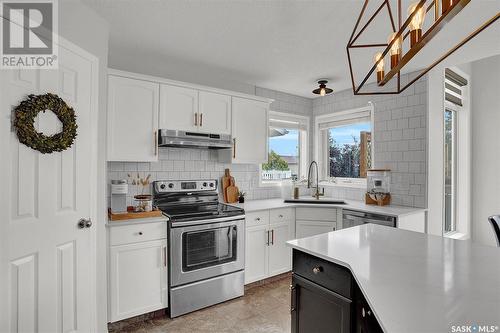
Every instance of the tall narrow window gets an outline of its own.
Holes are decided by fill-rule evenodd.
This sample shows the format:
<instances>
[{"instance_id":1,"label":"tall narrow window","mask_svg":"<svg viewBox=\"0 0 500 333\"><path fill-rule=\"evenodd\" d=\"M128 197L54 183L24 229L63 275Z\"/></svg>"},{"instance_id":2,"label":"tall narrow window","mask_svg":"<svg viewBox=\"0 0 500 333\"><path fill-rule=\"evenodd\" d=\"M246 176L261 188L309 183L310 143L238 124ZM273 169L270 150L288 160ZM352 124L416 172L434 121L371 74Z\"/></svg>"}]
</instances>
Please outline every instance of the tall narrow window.
<instances>
[{"instance_id":1,"label":"tall narrow window","mask_svg":"<svg viewBox=\"0 0 500 333\"><path fill-rule=\"evenodd\" d=\"M457 111L447 107L444 114L444 136L444 207L444 212L445 218L444 229L445 233L448 233L456 231L456 224L457 178Z\"/></svg>"},{"instance_id":2,"label":"tall narrow window","mask_svg":"<svg viewBox=\"0 0 500 333\"><path fill-rule=\"evenodd\" d=\"M459 187L463 189L467 188L466 184L468 176L466 172L465 150L466 132L464 132L464 121L466 121L464 110L464 89L467 85L467 80L448 67L445 71L444 90L444 154L444 187L443 191L444 213L444 224L443 228L445 234L451 234L459 231L463 232L461 225L463 220L466 216L466 204L464 199L465 191L458 192ZM459 148L462 154L459 157Z\"/></svg>"}]
</instances>

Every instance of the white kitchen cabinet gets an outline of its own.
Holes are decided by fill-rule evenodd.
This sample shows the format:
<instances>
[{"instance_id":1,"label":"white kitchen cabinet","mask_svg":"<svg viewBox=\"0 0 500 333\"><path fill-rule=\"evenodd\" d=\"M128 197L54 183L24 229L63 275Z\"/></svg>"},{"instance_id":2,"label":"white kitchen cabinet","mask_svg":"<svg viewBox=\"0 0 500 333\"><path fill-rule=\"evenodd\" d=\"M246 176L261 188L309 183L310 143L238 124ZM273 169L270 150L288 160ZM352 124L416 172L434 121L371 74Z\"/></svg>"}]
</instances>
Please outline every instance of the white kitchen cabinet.
<instances>
[{"instance_id":1,"label":"white kitchen cabinet","mask_svg":"<svg viewBox=\"0 0 500 333\"><path fill-rule=\"evenodd\" d=\"M231 134L231 96L211 92L201 91L199 93L199 107L198 111L199 115L199 131L204 133L227 134Z\"/></svg>"},{"instance_id":2,"label":"white kitchen cabinet","mask_svg":"<svg viewBox=\"0 0 500 333\"><path fill-rule=\"evenodd\" d=\"M286 246L286 242L294 238L295 230L294 226L295 208L286 208L284 209L266 210L246 213L246 251L245 274L245 284L264 279L279 274L287 272L291 270L291 249Z\"/></svg>"},{"instance_id":3,"label":"white kitchen cabinet","mask_svg":"<svg viewBox=\"0 0 500 333\"><path fill-rule=\"evenodd\" d=\"M291 270L291 265L292 261L291 254L291 248L286 245L286 241L293 239L293 235L291 231L292 227L291 221L287 221L279 224L271 224L270 227L271 237L269 251L269 261L268 265L269 269L268 275L272 276L287 272Z\"/></svg>"},{"instance_id":4,"label":"white kitchen cabinet","mask_svg":"<svg viewBox=\"0 0 500 333\"><path fill-rule=\"evenodd\" d=\"M296 238L301 238L308 237L336 230L336 223L334 222L321 221L301 220L296 220Z\"/></svg>"},{"instance_id":5,"label":"white kitchen cabinet","mask_svg":"<svg viewBox=\"0 0 500 333\"><path fill-rule=\"evenodd\" d=\"M260 226L246 227L246 238L245 245L246 243L245 258L245 283L248 283L266 278L268 269L268 254L267 237L268 225L262 225Z\"/></svg>"},{"instance_id":6,"label":"white kitchen cabinet","mask_svg":"<svg viewBox=\"0 0 500 333\"><path fill-rule=\"evenodd\" d=\"M198 111L198 90L184 87L162 84L160 90L160 104L159 127L161 129L181 130L185 131L194 132L198 131L198 126L200 121Z\"/></svg>"},{"instance_id":7,"label":"white kitchen cabinet","mask_svg":"<svg viewBox=\"0 0 500 333\"><path fill-rule=\"evenodd\" d=\"M256 164L265 163L268 158L268 116L269 104L265 102L236 97L232 97L232 127L233 147L231 159L231 163L252 163Z\"/></svg>"},{"instance_id":8,"label":"white kitchen cabinet","mask_svg":"<svg viewBox=\"0 0 500 333\"><path fill-rule=\"evenodd\" d=\"M158 240L111 246L110 251L110 277L109 281L110 295L110 316L109 320L113 322L168 307L167 286L167 239Z\"/></svg>"},{"instance_id":9,"label":"white kitchen cabinet","mask_svg":"<svg viewBox=\"0 0 500 333\"><path fill-rule=\"evenodd\" d=\"M108 75L108 101L107 134L108 149L107 152L109 161L158 161L158 121L159 99L159 84L147 81L112 75Z\"/></svg>"},{"instance_id":10,"label":"white kitchen cabinet","mask_svg":"<svg viewBox=\"0 0 500 333\"><path fill-rule=\"evenodd\" d=\"M316 207L298 207L296 210L296 238L302 238L311 236L336 230L337 228L337 222L339 219L339 214L341 217L341 209Z\"/></svg>"}]
</instances>

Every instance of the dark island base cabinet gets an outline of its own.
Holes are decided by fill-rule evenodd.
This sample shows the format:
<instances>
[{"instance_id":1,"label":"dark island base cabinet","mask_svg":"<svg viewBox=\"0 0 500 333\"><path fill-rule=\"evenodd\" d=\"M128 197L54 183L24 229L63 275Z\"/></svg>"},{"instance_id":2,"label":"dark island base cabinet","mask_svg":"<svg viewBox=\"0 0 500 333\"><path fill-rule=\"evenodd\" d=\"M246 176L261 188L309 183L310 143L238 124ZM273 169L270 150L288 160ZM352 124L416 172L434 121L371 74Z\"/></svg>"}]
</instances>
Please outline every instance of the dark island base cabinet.
<instances>
[{"instance_id":1,"label":"dark island base cabinet","mask_svg":"<svg viewBox=\"0 0 500 333\"><path fill-rule=\"evenodd\" d=\"M347 268L332 263L297 250L293 250L293 273L291 289L291 307L292 333L347 333L351 332L362 333L377 333L382 331L362 293L357 286L350 272Z\"/></svg>"}]
</instances>

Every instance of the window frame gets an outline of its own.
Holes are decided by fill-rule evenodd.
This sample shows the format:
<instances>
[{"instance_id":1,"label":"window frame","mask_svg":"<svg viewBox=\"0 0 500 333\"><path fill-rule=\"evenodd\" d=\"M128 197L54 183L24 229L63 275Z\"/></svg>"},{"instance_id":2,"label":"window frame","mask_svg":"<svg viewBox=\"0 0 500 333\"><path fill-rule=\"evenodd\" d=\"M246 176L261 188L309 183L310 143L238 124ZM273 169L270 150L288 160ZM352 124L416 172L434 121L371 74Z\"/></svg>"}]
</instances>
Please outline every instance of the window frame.
<instances>
[{"instance_id":1,"label":"window frame","mask_svg":"<svg viewBox=\"0 0 500 333\"><path fill-rule=\"evenodd\" d=\"M311 116L297 115L284 112L279 112L270 110L268 114L268 129L270 126L271 119L278 121L297 123L305 126L305 130L299 129L299 173L299 179L306 175L309 158L310 123ZM259 166L259 187L270 187L281 186L282 182L281 180L267 181L262 179L262 162ZM269 134L268 136L266 144L269 145ZM270 153L269 146L268 148L268 153ZM301 133L303 130L305 133Z\"/></svg>"},{"instance_id":2,"label":"window frame","mask_svg":"<svg viewBox=\"0 0 500 333\"><path fill-rule=\"evenodd\" d=\"M326 142L327 138L324 134L325 131L320 129L321 124L338 121L344 121L347 119L357 119L352 117L352 115L358 113L369 112L371 131L371 148L372 168L375 155L374 150L374 107L370 101L367 106L353 109L349 109L317 116L315 117L314 128L314 143L315 147L314 152L314 160L318 162L318 166L320 170L320 186L338 186L343 187L366 188L366 178L329 177L326 173L329 167L324 164L327 160L326 156L328 155Z\"/></svg>"}]
</instances>

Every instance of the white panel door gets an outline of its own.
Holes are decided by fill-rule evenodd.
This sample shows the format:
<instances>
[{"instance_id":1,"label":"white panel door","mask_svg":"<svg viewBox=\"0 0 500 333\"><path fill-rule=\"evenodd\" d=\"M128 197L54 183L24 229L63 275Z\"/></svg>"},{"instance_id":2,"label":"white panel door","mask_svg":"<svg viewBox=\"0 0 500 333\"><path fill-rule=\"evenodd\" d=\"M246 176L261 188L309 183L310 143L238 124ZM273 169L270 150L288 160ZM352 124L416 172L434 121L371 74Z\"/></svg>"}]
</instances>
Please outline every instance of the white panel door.
<instances>
[{"instance_id":1,"label":"white panel door","mask_svg":"<svg viewBox=\"0 0 500 333\"><path fill-rule=\"evenodd\" d=\"M303 220L305 221L297 220L296 223L296 238L301 238L308 237L324 233L330 232L335 230L336 222L319 222L311 221Z\"/></svg>"},{"instance_id":2,"label":"white panel door","mask_svg":"<svg viewBox=\"0 0 500 333\"><path fill-rule=\"evenodd\" d=\"M268 274L268 244L267 246L268 238L268 225L264 225L260 226L246 227L245 254L245 284L260 280L266 278Z\"/></svg>"},{"instance_id":3,"label":"white panel door","mask_svg":"<svg viewBox=\"0 0 500 333\"><path fill-rule=\"evenodd\" d=\"M277 224L273 224L270 226L271 236L271 242L269 248L269 276L280 274L291 270L291 248L286 245L287 241L292 239L291 224L289 221L283 223Z\"/></svg>"},{"instance_id":4,"label":"white panel door","mask_svg":"<svg viewBox=\"0 0 500 333\"><path fill-rule=\"evenodd\" d=\"M200 121L198 111L198 91L194 89L162 84L160 90L160 104L159 127L161 129L181 130L194 132L198 131L198 126Z\"/></svg>"},{"instance_id":5,"label":"white panel door","mask_svg":"<svg viewBox=\"0 0 500 333\"><path fill-rule=\"evenodd\" d=\"M241 98L232 97L232 124L233 148L232 163L254 163L258 164L266 162L268 157L268 103Z\"/></svg>"},{"instance_id":6,"label":"white panel door","mask_svg":"<svg viewBox=\"0 0 500 333\"><path fill-rule=\"evenodd\" d=\"M2 173L2 193L0 220L1 227L0 240L2 248L2 272L7 272L7 279L0 284L1 303L8 299L8 304L2 303L2 312L9 314L6 321L0 323L0 331L17 332L89 332L95 328L95 299L93 247L95 240L95 227L79 229L78 222L80 218L89 218L92 213L91 183L95 183L96 152L92 150L92 142L95 137L93 117L97 117L97 110L94 106L97 97L93 92L97 84L97 60L89 54L69 45L59 49L59 70L16 70L2 71L0 110L2 118L2 153L0 161ZM78 135L72 147L62 152L42 154L19 143L16 134L4 126L8 121L12 109L29 94L42 94L47 92L56 93L75 109ZM61 130L61 124L50 111L39 114L35 124L37 129L48 136Z\"/></svg>"},{"instance_id":7,"label":"white panel door","mask_svg":"<svg viewBox=\"0 0 500 333\"><path fill-rule=\"evenodd\" d=\"M109 320L112 322L168 307L167 296L167 240L157 240L116 246L112 246L110 252L110 306L111 312Z\"/></svg>"},{"instance_id":8,"label":"white panel door","mask_svg":"<svg viewBox=\"0 0 500 333\"><path fill-rule=\"evenodd\" d=\"M107 121L108 135L108 161L158 161L158 154L157 138L158 132L159 87L158 83L134 79L111 75L108 75L108 117Z\"/></svg>"},{"instance_id":9,"label":"white panel door","mask_svg":"<svg viewBox=\"0 0 500 333\"><path fill-rule=\"evenodd\" d=\"M231 96L203 91L199 91L199 130L206 133L227 134L231 134Z\"/></svg>"}]
</instances>

